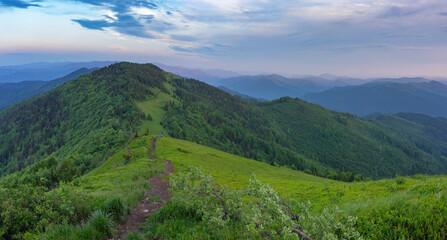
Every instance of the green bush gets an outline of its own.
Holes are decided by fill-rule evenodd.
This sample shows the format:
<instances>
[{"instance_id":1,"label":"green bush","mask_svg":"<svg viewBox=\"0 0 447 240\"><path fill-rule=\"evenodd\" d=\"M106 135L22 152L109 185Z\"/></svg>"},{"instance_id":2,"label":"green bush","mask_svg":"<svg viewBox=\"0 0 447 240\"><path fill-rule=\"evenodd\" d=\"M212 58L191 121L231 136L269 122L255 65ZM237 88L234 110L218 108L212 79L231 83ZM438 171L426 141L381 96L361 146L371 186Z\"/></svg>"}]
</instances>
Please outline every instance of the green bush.
<instances>
[{"instance_id":1,"label":"green bush","mask_svg":"<svg viewBox=\"0 0 447 240\"><path fill-rule=\"evenodd\" d=\"M70 236L72 236L75 231L76 231L74 226L70 225L66 222L65 223L57 225L53 225L47 228L45 239L50 240L57 240L67 238Z\"/></svg>"},{"instance_id":2,"label":"green bush","mask_svg":"<svg viewBox=\"0 0 447 240\"><path fill-rule=\"evenodd\" d=\"M146 117L147 120L152 121L153 119L150 113L148 113Z\"/></svg>"},{"instance_id":3,"label":"green bush","mask_svg":"<svg viewBox=\"0 0 447 240\"><path fill-rule=\"evenodd\" d=\"M123 220L127 213L127 209L123 201L120 197L114 197L109 199L108 199L102 204L101 209L106 213L110 215L115 222L119 222Z\"/></svg>"},{"instance_id":4,"label":"green bush","mask_svg":"<svg viewBox=\"0 0 447 240\"><path fill-rule=\"evenodd\" d=\"M109 214L101 210L96 210L91 216L89 220L88 224L92 226L95 231L99 232L102 236L107 237L112 237L113 235L113 231L114 223Z\"/></svg>"},{"instance_id":5,"label":"green bush","mask_svg":"<svg viewBox=\"0 0 447 240\"><path fill-rule=\"evenodd\" d=\"M103 240L106 236L102 233L96 230L92 225L93 224L86 223L79 225L71 225L66 222L57 225L53 225L48 228L46 232L41 238L47 240Z\"/></svg>"},{"instance_id":6,"label":"green bush","mask_svg":"<svg viewBox=\"0 0 447 240\"><path fill-rule=\"evenodd\" d=\"M125 236L124 240L142 240L142 237L137 233L139 232L133 231L129 233Z\"/></svg>"},{"instance_id":7,"label":"green bush","mask_svg":"<svg viewBox=\"0 0 447 240\"><path fill-rule=\"evenodd\" d=\"M248 188L237 190L231 190L216 183L210 175L206 176L203 171L196 168L191 168L187 173L179 173L170 177L171 190L175 192L175 195L162 210L152 216L150 222L143 227L148 238L177 239L291 239L308 239L308 234L311 238L333 240L340 239L353 240L362 238L355 228L356 218L344 214L336 208L325 209L319 214L312 214L309 205L296 202L284 202L268 184L263 184L253 176L249 181Z\"/></svg>"}]
</instances>

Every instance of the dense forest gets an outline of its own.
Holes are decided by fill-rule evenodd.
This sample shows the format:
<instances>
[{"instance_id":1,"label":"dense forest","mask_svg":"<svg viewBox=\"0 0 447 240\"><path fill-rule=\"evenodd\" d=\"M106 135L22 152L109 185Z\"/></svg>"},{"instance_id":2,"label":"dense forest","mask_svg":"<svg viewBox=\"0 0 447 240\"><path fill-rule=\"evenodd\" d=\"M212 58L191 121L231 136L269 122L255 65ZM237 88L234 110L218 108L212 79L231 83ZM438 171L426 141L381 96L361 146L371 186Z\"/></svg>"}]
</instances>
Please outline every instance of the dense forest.
<instances>
[{"instance_id":1,"label":"dense forest","mask_svg":"<svg viewBox=\"0 0 447 240\"><path fill-rule=\"evenodd\" d=\"M5 110L0 113L0 177L19 170L50 155L60 158L71 156L79 170L82 173L99 165L111 155L116 148L124 145L131 132L134 132L142 113L133 105L133 100L147 97L151 95L150 87L156 87L163 89L164 76L159 69L152 65L144 67L138 70L130 70L136 66L128 64L118 64L83 76L74 81L70 81L55 89L42 95L23 102Z\"/></svg>"},{"instance_id":2,"label":"dense forest","mask_svg":"<svg viewBox=\"0 0 447 240\"><path fill-rule=\"evenodd\" d=\"M171 103L166 106L166 119L163 123L172 136L210 146L239 155L274 164L287 165L300 170L307 169L314 173L322 170L321 176L335 176L331 169L362 174L375 179L379 178L422 173L432 174L446 172L447 163L445 153L434 154L424 148L413 138L403 138L398 132L403 131L419 136L424 133L415 131L410 128L402 130L401 126L395 127L385 127L375 121L368 121L349 114L331 111L314 104L310 104L298 99L286 97L274 101L263 103L250 102L234 97L215 88L194 80L177 79L173 84L176 88L176 96L181 100L178 104ZM429 145L437 141L431 136L426 136L433 140ZM353 173L348 178L354 178ZM447 149L444 145L440 149Z\"/></svg>"}]
</instances>

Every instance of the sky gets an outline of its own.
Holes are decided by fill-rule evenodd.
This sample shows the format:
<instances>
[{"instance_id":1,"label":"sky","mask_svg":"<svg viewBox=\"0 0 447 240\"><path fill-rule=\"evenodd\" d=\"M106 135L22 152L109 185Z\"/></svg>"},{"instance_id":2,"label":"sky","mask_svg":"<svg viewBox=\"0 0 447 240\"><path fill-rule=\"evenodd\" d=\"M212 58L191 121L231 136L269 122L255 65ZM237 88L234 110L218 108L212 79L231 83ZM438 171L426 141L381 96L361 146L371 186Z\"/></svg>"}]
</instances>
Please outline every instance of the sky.
<instances>
[{"instance_id":1,"label":"sky","mask_svg":"<svg viewBox=\"0 0 447 240\"><path fill-rule=\"evenodd\" d=\"M238 71L268 72L292 75L317 74L327 73L346 76L359 77L447 76L447 1L442 0L204 0L25 0L0 0L0 65L12 65L36 62L81 61L106 60L141 62L160 62L171 65L195 68L217 68Z\"/></svg>"}]
</instances>

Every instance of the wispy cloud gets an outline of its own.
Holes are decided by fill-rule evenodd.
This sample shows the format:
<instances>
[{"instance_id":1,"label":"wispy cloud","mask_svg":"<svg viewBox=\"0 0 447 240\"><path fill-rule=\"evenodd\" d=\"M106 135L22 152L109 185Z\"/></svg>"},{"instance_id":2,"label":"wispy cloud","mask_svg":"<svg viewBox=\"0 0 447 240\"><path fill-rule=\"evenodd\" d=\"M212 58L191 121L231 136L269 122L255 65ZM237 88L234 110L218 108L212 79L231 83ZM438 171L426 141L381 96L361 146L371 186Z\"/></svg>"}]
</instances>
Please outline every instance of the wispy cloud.
<instances>
[{"instance_id":1,"label":"wispy cloud","mask_svg":"<svg viewBox=\"0 0 447 240\"><path fill-rule=\"evenodd\" d=\"M302 62L311 61L318 63L322 59L326 62L332 61L338 64L342 55L363 60L380 54L402 56L402 52L426 52L428 57L437 48L446 48L447 44L444 40L446 36L447 1L441 0L408 1L390 0L45 0L41 2L20 0L0 0L1 12L14 12L5 8L29 8L25 11L44 12L55 3L62 5L68 3L77 7L70 8L65 18L73 31L88 35L92 42L99 38L103 41L108 41L108 46L117 46L124 51L140 52L141 47L151 52L176 56L192 56L211 61L211 59L241 59L249 57L256 61L261 58L274 61ZM43 8L30 8L39 5Z\"/></svg>"},{"instance_id":2,"label":"wispy cloud","mask_svg":"<svg viewBox=\"0 0 447 240\"><path fill-rule=\"evenodd\" d=\"M40 7L40 5L35 3L41 1L31 1L13 0L0 0L0 7L5 7L20 8L25 9L31 7Z\"/></svg>"},{"instance_id":3,"label":"wispy cloud","mask_svg":"<svg viewBox=\"0 0 447 240\"><path fill-rule=\"evenodd\" d=\"M184 47L173 45L169 47L171 49L178 52L191 54L210 55L218 56L219 55L223 55L224 50L228 47L220 45L209 46L193 47Z\"/></svg>"},{"instance_id":4,"label":"wispy cloud","mask_svg":"<svg viewBox=\"0 0 447 240\"><path fill-rule=\"evenodd\" d=\"M407 8L401 7L393 6L388 9L382 14L379 16L384 18L403 17L413 15L418 13L424 10L423 8Z\"/></svg>"},{"instance_id":5,"label":"wispy cloud","mask_svg":"<svg viewBox=\"0 0 447 240\"><path fill-rule=\"evenodd\" d=\"M344 48L349 42L355 46L382 44L391 44L396 45L401 37L388 37L399 31L399 36L431 35L424 32L423 23L443 16L447 11L447 3L443 3L436 0L414 1L403 3L393 0L342 0L338 1L328 0L228 0L224 1L212 0L110 0L75 0L98 9L98 16L89 15L82 18L73 18L72 21L87 29L100 31L111 30L120 34L140 38L157 39L166 43L172 50L183 53L211 54L222 51L229 51L240 52L239 46L246 46L248 42L262 45L273 36L288 45L294 45L295 48L323 46ZM224 49L214 51L210 49L220 45L229 46ZM393 21L393 25L389 25L386 21Z\"/></svg>"},{"instance_id":6,"label":"wispy cloud","mask_svg":"<svg viewBox=\"0 0 447 240\"><path fill-rule=\"evenodd\" d=\"M72 21L76 22L79 24L83 27L88 29L99 30L104 30L104 28L109 27L111 26L109 22L105 20L97 20L79 19L73 19Z\"/></svg>"},{"instance_id":7,"label":"wispy cloud","mask_svg":"<svg viewBox=\"0 0 447 240\"><path fill-rule=\"evenodd\" d=\"M103 15L101 19L95 19L91 20L87 19L72 19L72 21L78 23L84 28L96 30L105 30L106 28L110 28L121 34L144 38L156 38L153 34L149 33L150 25L152 25L153 29L160 31L160 23L154 20L154 16L149 14L135 14L132 9L141 8L152 10L159 8L154 2L141 0L114 0L110 1L100 0L77 0L80 2L95 6L108 11L109 15Z\"/></svg>"}]
</instances>

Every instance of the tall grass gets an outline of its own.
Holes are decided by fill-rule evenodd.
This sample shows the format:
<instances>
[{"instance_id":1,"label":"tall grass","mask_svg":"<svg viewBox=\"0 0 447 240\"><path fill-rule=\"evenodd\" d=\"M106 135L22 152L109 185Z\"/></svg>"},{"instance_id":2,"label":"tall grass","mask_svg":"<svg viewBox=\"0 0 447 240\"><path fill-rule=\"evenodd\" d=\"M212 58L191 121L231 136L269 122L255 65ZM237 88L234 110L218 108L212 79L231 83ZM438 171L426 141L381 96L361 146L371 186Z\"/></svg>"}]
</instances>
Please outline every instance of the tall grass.
<instances>
[{"instance_id":1,"label":"tall grass","mask_svg":"<svg viewBox=\"0 0 447 240\"><path fill-rule=\"evenodd\" d=\"M102 211L98 210L93 213L90 217L88 222L78 225L71 225L66 222L58 225L54 225L49 227L46 232L42 237L42 239L51 240L101 240L107 237L113 237L113 228L115 224L110 215Z\"/></svg>"}]
</instances>

